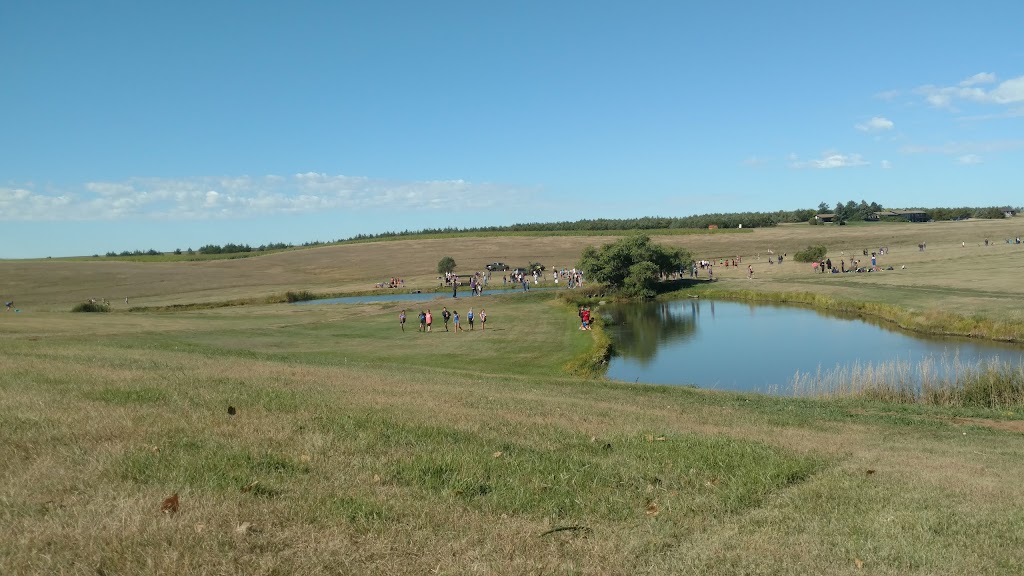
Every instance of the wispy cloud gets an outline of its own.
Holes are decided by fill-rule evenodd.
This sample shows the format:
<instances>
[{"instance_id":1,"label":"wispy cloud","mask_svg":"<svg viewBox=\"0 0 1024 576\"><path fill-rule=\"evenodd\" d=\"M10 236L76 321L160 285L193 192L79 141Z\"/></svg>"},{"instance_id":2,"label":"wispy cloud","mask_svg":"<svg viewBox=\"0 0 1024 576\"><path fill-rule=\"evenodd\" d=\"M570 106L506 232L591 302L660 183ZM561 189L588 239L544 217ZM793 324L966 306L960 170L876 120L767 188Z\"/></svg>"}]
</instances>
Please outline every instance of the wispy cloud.
<instances>
[{"instance_id":1,"label":"wispy cloud","mask_svg":"<svg viewBox=\"0 0 1024 576\"><path fill-rule=\"evenodd\" d=\"M123 219L173 219L194 220L224 218L242 218L266 215L304 213L331 210L354 211L376 209L403 211L496 207L514 197L517 203L533 191L495 184L466 182L462 180L416 181L393 181L309 172L285 176L200 177L183 179L135 178L118 182L89 182L74 190L39 190L32 184L0 187L0 221L118 220Z\"/></svg>"},{"instance_id":2,"label":"wispy cloud","mask_svg":"<svg viewBox=\"0 0 1024 576\"><path fill-rule=\"evenodd\" d=\"M857 130L865 132L877 132L891 130L894 126L894 122L884 117L874 117L864 123L858 124L855 126Z\"/></svg>"},{"instance_id":3,"label":"wispy cloud","mask_svg":"<svg viewBox=\"0 0 1024 576\"><path fill-rule=\"evenodd\" d=\"M749 167L754 167L761 166L767 163L769 159L757 156L752 156L743 160L743 165Z\"/></svg>"},{"instance_id":4,"label":"wispy cloud","mask_svg":"<svg viewBox=\"0 0 1024 576\"><path fill-rule=\"evenodd\" d=\"M953 155L975 154L981 152L993 152L1011 150L1024 147L1024 140L998 140L1000 141L977 142L949 142L937 145L908 145L901 148L901 152L905 154L930 154Z\"/></svg>"},{"instance_id":5,"label":"wispy cloud","mask_svg":"<svg viewBox=\"0 0 1024 576\"><path fill-rule=\"evenodd\" d=\"M983 114L964 116L959 117L958 120L967 122L970 121L980 121L1004 119L1013 118L1024 117L1024 106L1013 108L1011 108L1002 112L993 114Z\"/></svg>"},{"instance_id":6,"label":"wispy cloud","mask_svg":"<svg viewBox=\"0 0 1024 576\"><path fill-rule=\"evenodd\" d=\"M972 165L981 164L983 161L981 157L975 154L967 154L957 158L957 163L961 165Z\"/></svg>"},{"instance_id":7,"label":"wispy cloud","mask_svg":"<svg viewBox=\"0 0 1024 576\"><path fill-rule=\"evenodd\" d=\"M880 167L883 169L891 169L892 165L891 161L887 160L882 160L880 163Z\"/></svg>"},{"instance_id":8,"label":"wispy cloud","mask_svg":"<svg viewBox=\"0 0 1024 576\"><path fill-rule=\"evenodd\" d=\"M795 155L790 155L791 167L800 169L804 168L829 169L864 166L870 164L859 154L843 154L836 152L827 152L819 159L802 161Z\"/></svg>"},{"instance_id":9,"label":"wispy cloud","mask_svg":"<svg viewBox=\"0 0 1024 576\"><path fill-rule=\"evenodd\" d=\"M927 85L916 88L914 92L924 97L925 101L934 107L940 108L955 109L954 105L955 101L969 101L993 104L1006 105L1024 102L1024 76L1008 79L989 89L983 86L997 83L996 75L991 73L979 73L964 80L953 86L943 86Z\"/></svg>"},{"instance_id":10,"label":"wispy cloud","mask_svg":"<svg viewBox=\"0 0 1024 576\"><path fill-rule=\"evenodd\" d=\"M960 82L959 85L963 87L973 86L977 84L987 84L996 82L996 75L992 73L978 73L971 77Z\"/></svg>"}]
</instances>

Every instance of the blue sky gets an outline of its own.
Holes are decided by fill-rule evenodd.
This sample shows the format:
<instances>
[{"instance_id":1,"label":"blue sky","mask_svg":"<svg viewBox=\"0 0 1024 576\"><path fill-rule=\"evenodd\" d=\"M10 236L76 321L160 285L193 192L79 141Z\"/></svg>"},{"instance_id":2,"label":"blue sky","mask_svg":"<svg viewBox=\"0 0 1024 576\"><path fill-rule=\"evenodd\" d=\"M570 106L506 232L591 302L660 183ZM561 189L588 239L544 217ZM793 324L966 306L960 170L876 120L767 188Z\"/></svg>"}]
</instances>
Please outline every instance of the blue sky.
<instances>
[{"instance_id":1,"label":"blue sky","mask_svg":"<svg viewBox=\"0 0 1024 576\"><path fill-rule=\"evenodd\" d=\"M1017 1L954 3L919 2L587 2L115 1L3 2L0 6L0 258L63 256L141 249L173 250L210 244L328 241L364 233L607 217L664 216L816 207L818 203L866 199L888 207L1020 205L1024 170L1024 3Z\"/></svg>"}]
</instances>

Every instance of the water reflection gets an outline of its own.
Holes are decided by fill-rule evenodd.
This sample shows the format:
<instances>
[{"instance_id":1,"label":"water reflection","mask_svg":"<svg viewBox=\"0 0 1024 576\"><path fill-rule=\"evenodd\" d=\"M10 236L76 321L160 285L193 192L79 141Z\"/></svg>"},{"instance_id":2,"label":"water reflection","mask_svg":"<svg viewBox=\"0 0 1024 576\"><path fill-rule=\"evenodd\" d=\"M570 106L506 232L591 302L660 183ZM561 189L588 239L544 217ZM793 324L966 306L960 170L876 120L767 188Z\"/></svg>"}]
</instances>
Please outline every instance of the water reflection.
<instances>
[{"instance_id":1,"label":"water reflection","mask_svg":"<svg viewBox=\"0 0 1024 576\"><path fill-rule=\"evenodd\" d=\"M622 304L602 308L601 312L611 320L607 329L614 343L614 355L609 364L607 377L617 380L669 384L691 384L711 388L782 393L791 391L796 373L809 374L856 366L874 366L891 363L919 366L929 362L934 366L997 361L1020 366L1024 349L1013 345L952 338L921 338L851 316L826 315L806 308L690 299L670 302Z\"/></svg>"},{"instance_id":2,"label":"water reflection","mask_svg":"<svg viewBox=\"0 0 1024 576\"><path fill-rule=\"evenodd\" d=\"M608 306L601 309L601 313L608 316L615 329L615 353L620 356L635 359L645 364L655 356L661 344L673 342L684 342L692 337L696 331L696 317L699 307L694 301L688 310L667 303L660 303L652 307L640 307L629 304Z\"/></svg>"}]
</instances>

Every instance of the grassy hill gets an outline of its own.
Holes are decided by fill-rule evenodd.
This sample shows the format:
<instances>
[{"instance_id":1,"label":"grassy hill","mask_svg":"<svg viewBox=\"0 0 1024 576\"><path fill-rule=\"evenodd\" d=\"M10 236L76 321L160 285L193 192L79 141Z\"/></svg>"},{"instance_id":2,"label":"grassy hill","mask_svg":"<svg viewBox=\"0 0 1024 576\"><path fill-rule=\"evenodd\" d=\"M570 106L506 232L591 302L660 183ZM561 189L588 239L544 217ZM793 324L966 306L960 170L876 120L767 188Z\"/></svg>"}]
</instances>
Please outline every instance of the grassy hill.
<instances>
[{"instance_id":1,"label":"grassy hill","mask_svg":"<svg viewBox=\"0 0 1024 576\"><path fill-rule=\"evenodd\" d=\"M322 305L255 304L291 289L328 293L363 291L392 276L404 277L407 289L432 289L439 258L451 255L465 273L494 261L572 266L585 245L606 242L604 237L558 236L427 239L331 246L239 260L172 263L4 261L0 294L21 309L0 317L0 505L0 573L493 574L834 574L1014 574L1024 562L1024 493L1017 487L1024 472L1024 409L955 408L887 403L861 397L828 400L796 399L612 382L570 374L566 368L591 351L600 333L577 331L575 312L554 293L437 300L423 306L488 309L487 331L418 333L413 322L400 331L397 312L408 304ZM972 318L1024 320L1018 307L1024 246L1004 243L1020 233L1015 220L834 227L793 225L738 234L656 237L708 259L742 256L756 271L718 267L716 289L766 295L788 293L891 304L922 315L952 309ZM791 255L809 244L826 244L833 260L888 245L893 272L851 275L817 275L805 264L767 265L767 250ZM70 307L87 298L109 298L112 314L71 314ZM157 306L246 299L250 305L167 312ZM743 351L728 351L729 361L743 361Z\"/></svg>"}]
</instances>

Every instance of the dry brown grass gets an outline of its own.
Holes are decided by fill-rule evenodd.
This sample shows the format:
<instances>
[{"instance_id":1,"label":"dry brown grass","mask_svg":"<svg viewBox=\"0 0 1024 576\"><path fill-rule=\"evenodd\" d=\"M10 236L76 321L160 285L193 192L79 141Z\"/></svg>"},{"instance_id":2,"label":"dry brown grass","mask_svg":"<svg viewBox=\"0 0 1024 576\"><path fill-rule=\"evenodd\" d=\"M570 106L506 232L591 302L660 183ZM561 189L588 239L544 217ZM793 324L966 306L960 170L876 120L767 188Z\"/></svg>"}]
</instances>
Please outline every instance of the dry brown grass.
<instances>
[{"instance_id":1,"label":"dry brown grass","mask_svg":"<svg viewBox=\"0 0 1024 576\"><path fill-rule=\"evenodd\" d=\"M1005 239L1022 234L1019 219L1004 220L844 226L787 225L744 233L655 237L658 242L685 248L701 259L740 256L755 266L755 280L745 287L775 291L808 290L857 299L882 301L920 309L937 306L971 313L1024 318L1013 300L1024 294L1016 273L1024 259L1024 245L1006 245ZM130 306L160 306L280 295L289 290L308 290L319 293L338 293L373 289L374 283L398 276L407 280L406 289L431 289L437 285L436 265L441 256L453 256L463 273L482 270L483 265L496 260L519 266L535 260L550 266L574 266L584 246L610 242L608 237L499 237L396 241L321 247L240 260L178 263L88 262L52 260L4 261L1 293L26 310L63 310L90 298L108 298L116 311L124 309L124 296L130 297ZM833 261L855 255L863 260L861 250L889 246L891 253L879 262L907 268L889 273L815 277L806 265L790 261L781 266L767 266L767 250L791 255L811 244L825 244ZM716 276L725 281L745 280L745 265L739 269L716 267ZM916 248L922 241L929 245L924 253ZM986 237L993 243L987 247L980 245Z\"/></svg>"}]
</instances>

